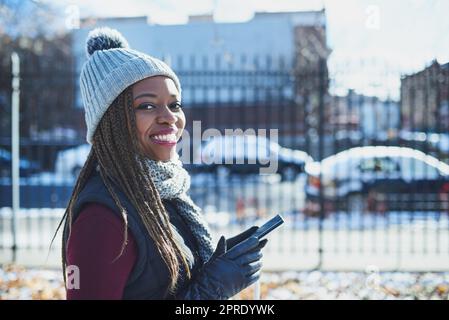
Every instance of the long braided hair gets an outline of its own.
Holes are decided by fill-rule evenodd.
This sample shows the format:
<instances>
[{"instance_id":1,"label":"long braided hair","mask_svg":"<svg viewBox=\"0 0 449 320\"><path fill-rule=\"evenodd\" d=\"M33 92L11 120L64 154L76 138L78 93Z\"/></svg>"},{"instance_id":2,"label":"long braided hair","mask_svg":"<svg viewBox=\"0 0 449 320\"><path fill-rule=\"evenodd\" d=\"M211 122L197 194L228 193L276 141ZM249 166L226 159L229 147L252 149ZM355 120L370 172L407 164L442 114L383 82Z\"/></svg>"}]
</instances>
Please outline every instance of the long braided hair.
<instances>
[{"instance_id":1,"label":"long braided hair","mask_svg":"<svg viewBox=\"0 0 449 320\"><path fill-rule=\"evenodd\" d=\"M136 120L132 100L132 91L129 86L115 99L102 118L95 132L91 150L85 163L80 172L66 210L57 228L54 239L62 224L65 224L64 233L62 240L62 263L64 279L66 283L66 231L70 236L73 214L73 208L79 194L85 185L97 162L99 164L100 174L107 188L121 212L124 225L124 240L119 254L116 259L122 255L126 246L128 235L127 228L128 224L126 210L122 205L112 187L111 180L116 182L135 208L144 224L149 236L153 239L160 254L168 268L171 280L166 293L174 293L182 266L186 270L187 278L190 278L190 270L187 260L186 254L176 240L166 211L145 163L145 157L139 151L139 147L137 139Z\"/></svg>"}]
</instances>

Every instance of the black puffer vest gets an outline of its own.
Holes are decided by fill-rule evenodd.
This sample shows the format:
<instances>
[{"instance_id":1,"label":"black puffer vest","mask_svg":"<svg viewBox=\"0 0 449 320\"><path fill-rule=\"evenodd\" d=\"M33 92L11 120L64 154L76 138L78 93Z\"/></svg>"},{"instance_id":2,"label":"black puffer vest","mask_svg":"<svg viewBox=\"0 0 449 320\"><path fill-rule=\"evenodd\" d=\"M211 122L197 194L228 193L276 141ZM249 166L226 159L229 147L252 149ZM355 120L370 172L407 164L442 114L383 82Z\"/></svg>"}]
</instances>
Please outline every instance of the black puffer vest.
<instances>
[{"instance_id":1,"label":"black puffer vest","mask_svg":"<svg viewBox=\"0 0 449 320\"><path fill-rule=\"evenodd\" d=\"M169 284L169 275L168 270L153 241L148 234L136 210L121 190L114 184L114 190L119 198L120 202L126 209L128 213L128 226L137 245L138 249L138 254L136 262L128 279L126 286L124 290L123 299L173 299L177 295L172 295L164 296ZM72 223L76 220L84 205L92 202L99 203L108 207L122 220L120 211L106 187L99 173L94 169L92 174L79 196L74 206ZM177 212L174 204L167 200L162 201L169 215L170 220L172 224L177 230L183 240L182 247L193 254L194 260L193 267L191 273L193 278L200 267L197 243L188 226ZM185 279L185 269L178 281L178 292L188 284ZM67 242L67 232L63 232Z\"/></svg>"}]
</instances>

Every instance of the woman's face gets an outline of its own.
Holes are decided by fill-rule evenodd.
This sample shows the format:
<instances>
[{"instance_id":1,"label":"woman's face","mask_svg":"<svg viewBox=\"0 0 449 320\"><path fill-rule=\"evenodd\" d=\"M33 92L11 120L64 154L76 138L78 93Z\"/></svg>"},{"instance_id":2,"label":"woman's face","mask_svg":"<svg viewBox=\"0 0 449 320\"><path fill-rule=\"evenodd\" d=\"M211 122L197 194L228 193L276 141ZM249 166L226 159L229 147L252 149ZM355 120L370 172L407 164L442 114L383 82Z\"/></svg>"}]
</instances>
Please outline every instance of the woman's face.
<instances>
[{"instance_id":1,"label":"woman's face","mask_svg":"<svg viewBox=\"0 0 449 320\"><path fill-rule=\"evenodd\" d=\"M172 158L176 152L176 144L181 135L185 125L185 116L180 104L180 100L179 93L173 81L169 78L162 76L156 76L141 80L132 86L133 100L133 106L135 111L138 141L141 152L150 159L162 161L166 161Z\"/></svg>"}]
</instances>

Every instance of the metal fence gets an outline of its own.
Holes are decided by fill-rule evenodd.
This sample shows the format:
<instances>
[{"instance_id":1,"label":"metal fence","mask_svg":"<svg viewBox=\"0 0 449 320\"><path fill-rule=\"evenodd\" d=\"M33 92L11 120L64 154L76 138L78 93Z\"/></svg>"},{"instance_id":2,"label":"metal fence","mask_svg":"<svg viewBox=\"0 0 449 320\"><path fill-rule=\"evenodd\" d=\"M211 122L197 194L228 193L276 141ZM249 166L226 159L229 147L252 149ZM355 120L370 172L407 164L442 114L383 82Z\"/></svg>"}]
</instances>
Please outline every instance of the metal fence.
<instances>
[{"instance_id":1,"label":"metal fence","mask_svg":"<svg viewBox=\"0 0 449 320\"><path fill-rule=\"evenodd\" d=\"M200 121L200 132L213 128L224 135L226 129L254 130L258 140L262 128L275 133L267 138L276 156L277 172L261 175L259 154L250 162L252 145L245 146L243 156L237 155L238 144L228 150L232 163L184 164L191 174L191 197L203 210L215 234L231 234L278 213L284 216L287 224L270 236L265 265L272 269L364 269L371 265L381 269L446 270L449 262L449 139L447 110L449 81L444 68L400 78L401 90L398 98L366 96L350 90L343 95L334 94L336 75L329 72L325 60L298 70L282 59L260 58L253 59L250 68L235 70L223 67L219 60L192 68L178 70L183 86L184 111L187 118L186 131L193 135L196 121ZM42 255L49 246L52 235L68 201L76 177L87 155L88 146L84 145L84 128L78 117L71 128L63 127L56 130L40 130L38 120L30 130L21 130L20 149L20 209L13 214L12 199L10 121L2 121L1 147L2 151L0 207L0 263L13 259L35 265L47 264L58 265L59 244L57 240L46 262ZM74 74L51 78L55 86L42 87L34 85L38 80L31 75L21 77L22 86L28 88L26 95L33 94L36 100L57 89L57 84L78 77ZM213 149L209 140L195 141L188 147L190 159L205 159ZM20 104L21 115L33 109L32 99ZM74 114L82 114L76 94L71 101ZM46 122L45 105L35 112ZM202 154L194 147L200 145L208 152ZM240 156L243 164L235 164ZM49 126L57 129L58 122Z\"/></svg>"}]
</instances>

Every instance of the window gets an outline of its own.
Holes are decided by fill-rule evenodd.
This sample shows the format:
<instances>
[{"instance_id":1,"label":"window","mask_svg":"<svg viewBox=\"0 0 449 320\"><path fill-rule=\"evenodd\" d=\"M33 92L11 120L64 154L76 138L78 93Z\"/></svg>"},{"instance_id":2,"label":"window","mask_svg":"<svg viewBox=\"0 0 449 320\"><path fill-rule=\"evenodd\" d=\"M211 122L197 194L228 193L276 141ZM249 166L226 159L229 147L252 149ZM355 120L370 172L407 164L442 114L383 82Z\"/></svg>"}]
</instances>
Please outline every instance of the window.
<instances>
[{"instance_id":1,"label":"window","mask_svg":"<svg viewBox=\"0 0 449 320\"><path fill-rule=\"evenodd\" d=\"M359 166L362 173L368 173L368 172L388 174L397 173L399 170L399 164L391 158L386 157L384 158L372 158L362 159Z\"/></svg>"}]
</instances>

